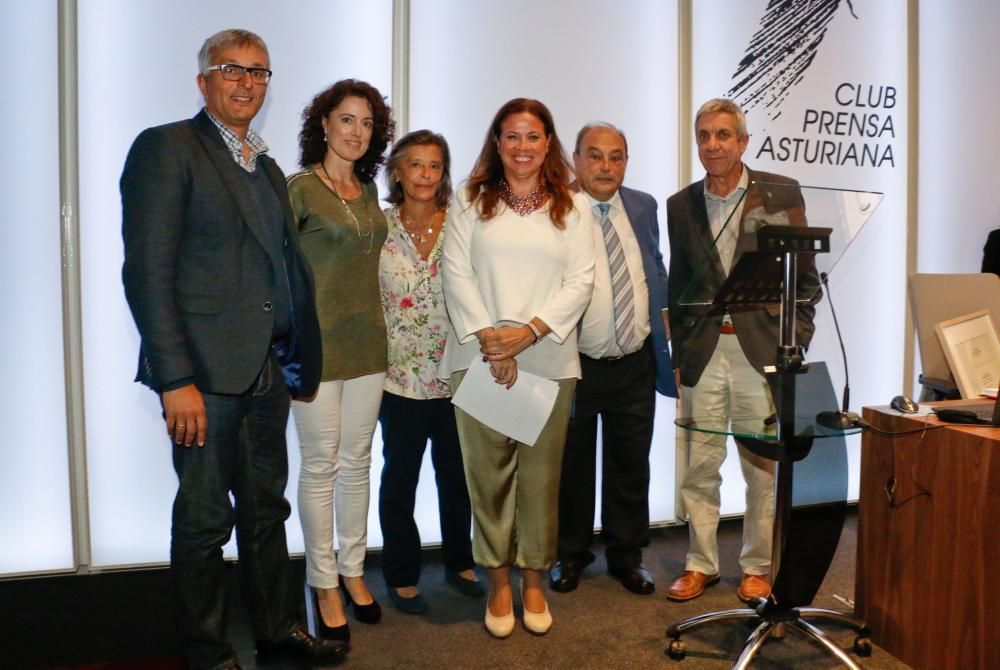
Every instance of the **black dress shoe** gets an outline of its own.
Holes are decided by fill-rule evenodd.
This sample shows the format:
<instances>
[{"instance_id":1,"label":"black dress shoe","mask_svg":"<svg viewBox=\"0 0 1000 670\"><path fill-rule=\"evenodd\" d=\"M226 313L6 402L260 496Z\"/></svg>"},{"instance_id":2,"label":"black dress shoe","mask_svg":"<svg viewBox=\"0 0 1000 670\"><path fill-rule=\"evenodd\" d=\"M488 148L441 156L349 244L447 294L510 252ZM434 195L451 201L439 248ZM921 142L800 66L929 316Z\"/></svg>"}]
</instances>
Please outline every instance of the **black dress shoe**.
<instances>
[{"instance_id":1,"label":"black dress shoe","mask_svg":"<svg viewBox=\"0 0 1000 670\"><path fill-rule=\"evenodd\" d=\"M343 625L333 627L327 626L323 620L318 597L316 590L308 587L310 591L313 599L313 610L315 614L317 636L325 640L349 642L351 636L349 625L346 621Z\"/></svg>"},{"instance_id":2,"label":"black dress shoe","mask_svg":"<svg viewBox=\"0 0 1000 670\"><path fill-rule=\"evenodd\" d=\"M579 562L568 560L559 560L549 571L549 583L552 590L561 593L566 593L575 590L578 586L583 567Z\"/></svg>"},{"instance_id":3,"label":"black dress shoe","mask_svg":"<svg viewBox=\"0 0 1000 670\"><path fill-rule=\"evenodd\" d=\"M380 622L381 618L381 608L377 601L373 598L372 602L366 605L360 605L354 601L341 576L339 583L344 602L353 608L355 618L359 621L366 624L376 624Z\"/></svg>"},{"instance_id":4,"label":"black dress shoe","mask_svg":"<svg viewBox=\"0 0 1000 670\"><path fill-rule=\"evenodd\" d=\"M655 589L655 584L652 577L649 572L640 566L617 566L613 567L609 567L609 574L620 581L626 589L634 593L642 595L648 595L654 593Z\"/></svg>"},{"instance_id":5,"label":"black dress shoe","mask_svg":"<svg viewBox=\"0 0 1000 670\"><path fill-rule=\"evenodd\" d=\"M341 661L345 658L349 644L345 641L324 640L311 636L300 624L295 624L289 630L285 638L274 641L256 640L256 654L258 663L262 664L280 661L290 660L304 662L325 662L332 663Z\"/></svg>"}]
</instances>

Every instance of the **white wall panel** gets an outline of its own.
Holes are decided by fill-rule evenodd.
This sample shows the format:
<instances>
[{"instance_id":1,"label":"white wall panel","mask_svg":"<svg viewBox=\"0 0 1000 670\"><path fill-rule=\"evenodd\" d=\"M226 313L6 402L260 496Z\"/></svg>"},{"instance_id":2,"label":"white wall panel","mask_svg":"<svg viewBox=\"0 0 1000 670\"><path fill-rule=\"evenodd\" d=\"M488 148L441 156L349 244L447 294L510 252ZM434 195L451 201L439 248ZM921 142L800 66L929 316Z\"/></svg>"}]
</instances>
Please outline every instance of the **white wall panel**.
<instances>
[{"instance_id":1,"label":"white wall panel","mask_svg":"<svg viewBox=\"0 0 1000 670\"><path fill-rule=\"evenodd\" d=\"M303 0L284 7L265 0L157 3L120 0L79 2L80 165L85 381L91 524L95 564L101 566L165 561L175 480L154 394L132 382L139 343L120 288L120 206L117 182L128 146L142 128L192 116L202 104L195 82L197 50L205 37L224 27L248 27L268 40L275 76L257 124L285 172L296 169L300 113L314 93L343 76L367 79L388 95L391 81L391 1ZM631 153L627 184L651 192L661 205L676 188L677 5L674 1L635 0L609 8L597 0L487 3L452 0L411 0L411 128L428 127L444 133L452 145L456 183L467 175L493 113L507 98L522 95L540 98L551 107L568 150L580 124L597 118L619 124L629 134ZM33 512L0 516L0 573L63 569L73 566L63 371L59 233L56 2L11 4L0 27L5 62L20 64L10 72L12 94L0 110L9 155L31 157L5 166L3 282L18 328L7 328L2 419L12 438L0 453L0 505ZM784 98L782 117L751 109L748 164L798 177L803 183L886 191L887 198L830 279L851 361L853 406L884 403L900 387L905 224L906 1L882 3L841 3L806 78ZM978 271L985 234L1000 224L1000 207L990 198L1000 159L983 141L983 122L959 120L996 105L1000 87L988 71L1000 6L986 0L972 0L963 12L923 0L920 11L919 272ZM790 133L809 107L838 110L830 90L839 83L896 87L895 170L830 169L757 155L767 134ZM701 0L693 4L693 105L725 92L768 3ZM673 402L659 402L650 500L654 519L673 519ZM432 472L425 460L417 516L425 542L440 539ZM828 361L837 385L842 376L827 305L822 304L810 358ZM727 462L726 512L742 510L742 484L735 458ZM375 499L382 451L376 432L369 545L380 545ZM295 498L298 457L294 429L290 429L290 499ZM302 550L297 512L287 524L291 549Z\"/></svg>"},{"instance_id":2,"label":"white wall panel","mask_svg":"<svg viewBox=\"0 0 1000 670\"><path fill-rule=\"evenodd\" d=\"M4 159L0 172L0 181L4 186L0 209L3 243L0 247L0 280L6 315L1 341L4 354L0 366L0 423L5 429L4 445L0 450L0 550L0 574L73 568L73 558L63 363L59 172L57 11L55 2L41 3L15 3L5 6L0 24L0 62L6 63L4 104L0 105L0 125L4 130Z\"/></svg>"},{"instance_id":3,"label":"white wall panel","mask_svg":"<svg viewBox=\"0 0 1000 670\"><path fill-rule=\"evenodd\" d=\"M902 0L879 3L841 3L825 27L803 21L801 30L791 34L800 41L779 46L772 43L758 50L759 62L777 56L770 74L783 70L783 75L763 99L770 100L784 83L792 82L779 104L750 106L747 111L751 139L743 160L749 167L789 175L806 185L885 192L886 198L830 276L831 291L845 341L850 365L853 409L885 403L902 389L903 320L905 293L907 122L906 2ZM727 95L740 79L735 74L754 36L768 38L763 19L768 3L764 0L736 4L722 0L701 0L694 4L693 54L694 74L693 108L710 98ZM807 140L813 143L828 141L838 145L843 156L849 144L879 148L877 165L806 160L807 150L786 155L778 149L784 137L792 147ZM816 333L807 358L828 361L838 395L844 380L840 353L829 312L828 299L817 307ZM880 131L890 115L893 129L873 136L838 132L836 125L810 122L814 114L878 115ZM723 507L726 512L743 511L743 484L734 452L724 467ZM858 497L858 440L849 441L850 497ZM811 64L796 75L791 75L793 64L782 54L806 51L813 44ZM693 175L705 174L694 153ZM892 160L885 160L887 145L891 146ZM845 86L862 95L847 96ZM766 150L768 140L775 151Z\"/></svg>"},{"instance_id":4,"label":"white wall panel","mask_svg":"<svg viewBox=\"0 0 1000 670\"><path fill-rule=\"evenodd\" d=\"M125 0L92 0L79 6L81 181L84 335L91 518L94 562L97 566L166 561L169 538L170 511L176 483L156 395L132 381L140 342L124 299L120 278L122 255L118 180L128 148L138 132L147 127L193 116L203 103L195 82L197 72L196 53L206 37L223 28L244 27L260 34L268 44L274 76L264 106L254 124L271 146L271 154L286 172L296 170L302 109L319 90L344 77L367 79L388 96L391 79L391 2L307 1L284 5L263 0L206 2L183 0L166 4ZM287 494L295 507L298 450L293 428L290 432L290 480ZM301 551L302 543L297 511L287 525L290 550ZM234 541L226 551L234 556Z\"/></svg>"},{"instance_id":5,"label":"white wall panel","mask_svg":"<svg viewBox=\"0 0 1000 670\"><path fill-rule=\"evenodd\" d=\"M591 0L543 3L521 0L498 3L475 3L458 0L413 0L411 12L411 92L410 125L414 129L427 127L446 135L453 154L453 180L458 184L466 179L494 114L503 103L514 97L540 98L552 111L560 139L571 154L577 130L588 121L601 120L620 126L629 138L630 159L625 184L652 193L660 205L663 250L667 250L663 202L676 186L677 3L650 0L611 4ZM653 520L673 519L674 443L674 402L659 400L652 458L651 513Z\"/></svg>"},{"instance_id":6,"label":"white wall panel","mask_svg":"<svg viewBox=\"0 0 1000 670\"><path fill-rule=\"evenodd\" d=\"M996 48L996 27L1000 25L1000 4L991 0L966 0L956 12L957 6L925 0L919 3L920 86L919 97L920 122L919 133L920 161L918 214L919 218L917 271L929 273L957 273L980 272L984 244L989 231L1000 226L1000 200L996 196L1000 173L1000 155L991 136L995 110L1000 104L1000 81L995 74Z\"/></svg>"}]
</instances>

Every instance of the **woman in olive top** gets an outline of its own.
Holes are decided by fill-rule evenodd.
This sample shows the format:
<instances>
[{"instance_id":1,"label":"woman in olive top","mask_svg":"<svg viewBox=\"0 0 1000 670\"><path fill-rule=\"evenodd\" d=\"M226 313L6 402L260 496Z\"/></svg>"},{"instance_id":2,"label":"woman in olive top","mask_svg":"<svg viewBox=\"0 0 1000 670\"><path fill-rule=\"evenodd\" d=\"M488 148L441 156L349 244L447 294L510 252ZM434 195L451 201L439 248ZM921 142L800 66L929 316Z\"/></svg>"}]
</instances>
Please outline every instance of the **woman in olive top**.
<instances>
[{"instance_id":1,"label":"woman in olive top","mask_svg":"<svg viewBox=\"0 0 1000 670\"><path fill-rule=\"evenodd\" d=\"M301 244L314 272L323 351L323 370L319 389L313 401L292 403L301 450L298 501L306 548L306 577L319 611L317 633L327 638L346 639L350 635L341 598L354 605L355 618L365 623L378 623L382 612L362 579L366 550L371 442L379 411L387 362L386 332L379 293L378 272L380 252L387 235L387 224L379 205L374 182L394 130L390 110L375 87L363 82L344 79L316 96L305 112L300 141L302 171L288 177L289 194L298 224ZM334 552L334 525L337 533L339 556Z\"/></svg>"}]
</instances>

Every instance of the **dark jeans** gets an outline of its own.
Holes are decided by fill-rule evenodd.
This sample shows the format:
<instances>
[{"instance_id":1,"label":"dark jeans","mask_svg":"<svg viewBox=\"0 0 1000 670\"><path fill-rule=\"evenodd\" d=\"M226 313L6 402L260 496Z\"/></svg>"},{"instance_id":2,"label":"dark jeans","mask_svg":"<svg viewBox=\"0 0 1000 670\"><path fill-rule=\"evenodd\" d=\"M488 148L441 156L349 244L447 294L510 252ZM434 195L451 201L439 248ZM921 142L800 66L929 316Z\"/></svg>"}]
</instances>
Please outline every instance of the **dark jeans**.
<instances>
[{"instance_id":1,"label":"dark jeans","mask_svg":"<svg viewBox=\"0 0 1000 670\"><path fill-rule=\"evenodd\" d=\"M171 565L182 648L194 668L224 667L235 660L235 653L225 638L226 616L226 586L222 546L228 542L235 523L243 594L256 638L272 641L283 637L292 621L286 595L286 575L289 563L284 525L291 508L284 495L288 472L285 434L290 400L275 354L271 352L252 388L241 395L204 394L208 431L204 447L173 446L173 461L180 483L173 507L171 543Z\"/></svg>"},{"instance_id":2,"label":"dark jeans","mask_svg":"<svg viewBox=\"0 0 1000 670\"><path fill-rule=\"evenodd\" d=\"M655 407L655 363L649 338L639 351L616 360L594 359L581 355L582 377L576 387L573 412L569 424L561 474L558 555L560 559L586 563L594 557L589 550L593 535L596 477L596 441L599 416L602 428L602 503L601 516L602 536L606 544L606 556L609 567L638 567L641 562L641 548L649 543L649 454L652 438Z\"/></svg>"},{"instance_id":3,"label":"dark jeans","mask_svg":"<svg viewBox=\"0 0 1000 670\"><path fill-rule=\"evenodd\" d=\"M449 399L416 400L385 392L380 411L384 459L379 496L379 511L383 542L383 573L387 586L395 588L417 585L419 579L421 564L420 556L421 542L414 516L415 497L424 451L429 438L437 486L444 561L447 571L459 572L474 567L471 546L471 509L455 421L454 409Z\"/></svg>"}]
</instances>

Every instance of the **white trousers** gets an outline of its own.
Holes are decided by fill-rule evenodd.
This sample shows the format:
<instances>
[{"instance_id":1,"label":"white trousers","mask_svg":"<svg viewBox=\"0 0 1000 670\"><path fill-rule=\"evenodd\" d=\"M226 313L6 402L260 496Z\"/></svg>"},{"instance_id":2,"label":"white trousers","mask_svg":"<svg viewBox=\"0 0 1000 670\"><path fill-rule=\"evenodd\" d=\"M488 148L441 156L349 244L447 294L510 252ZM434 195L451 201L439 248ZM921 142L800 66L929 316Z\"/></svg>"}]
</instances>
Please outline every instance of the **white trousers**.
<instances>
[{"instance_id":1,"label":"white trousers","mask_svg":"<svg viewBox=\"0 0 1000 670\"><path fill-rule=\"evenodd\" d=\"M766 417L774 411L766 380L746 359L736 335L723 334L710 361L696 386L680 388L681 413L686 417ZM727 455L726 436L692 431L683 431L687 445L687 466L681 487L681 500L689 518L690 545L686 560L686 569L713 575L719 573L717 530L719 519L721 478L720 469ZM743 540L739 563L745 574L767 575L770 569L774 505L775 461L754 454L737 443L742 472L746 485L746 510L743 522Z\"/></svg>"},{"instance_id":2,"label":"white trousers","mask_svg":"<svg viewBox=\"0 0 1000 670\"><path fill-rule=\"evenodd\" d=\"M367 545L367 520L370 492L371 443L379 412L385 373L378 373L352 379L322 382L312 402L293 401L292 409L301 449L301 465L298 489L298 503L306 554L306 581L311 586L325 589L338 587L338 576L362 576ZM336 525L338 555L334 550L334 529Z\"/></svg>"}]
</instances>

